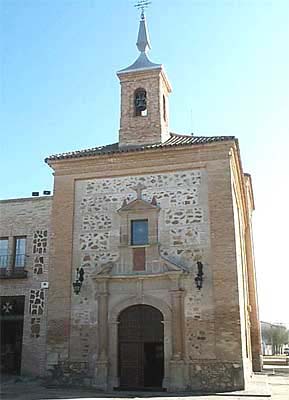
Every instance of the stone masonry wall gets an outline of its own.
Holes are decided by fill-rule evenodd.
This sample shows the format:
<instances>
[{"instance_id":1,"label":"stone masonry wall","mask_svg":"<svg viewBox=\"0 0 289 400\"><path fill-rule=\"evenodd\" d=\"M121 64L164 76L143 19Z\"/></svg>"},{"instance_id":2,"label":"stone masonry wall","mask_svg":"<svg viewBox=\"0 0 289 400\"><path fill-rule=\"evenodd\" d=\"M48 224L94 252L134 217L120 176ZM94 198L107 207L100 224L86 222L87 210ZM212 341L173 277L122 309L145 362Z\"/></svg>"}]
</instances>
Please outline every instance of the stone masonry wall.
<instances>
[{"instance_id":1,"label":"stone masonry wall","mask_svg":"<svg viewBox=\"0 0 289 400\"><path fill-rule=\"evenodd\" d=\"M208 205L207 196L207 178L205 169L162 174L153 174L105 179L96 179L76 181L73 259L73 276L77 267L82 267L85 272L85 281L80 296L72 296L72 305L71 318L73 326L72 333L73 349L77 349L74 353L74 361L84 362L89 360L95 352L95 334L97 327L97 300L95 296L95 284L90 277L97 272L106 264L110 262L117 262L119 258L120 220L117 211L121 207L124 200L130 202L136 198L135 186L140 183L146 187L142 193L142 199L150 201L154 196L160 209L158 224L159 228L160 251L163 257L195 273L197 272L196 261L202 261L204 265L205 280L203 290L199 292L191 278L185 281L184 286L185 291L186 347L189 360L208 358L214 358L214 317L212 291L212 277L208 261L210 250ZM158 295L163 297L166 302L170 303L170 296L167 291L159 290ZM111 303L116 301L111 293Z\"/></svg>"},{"instance_id":2,"label":"stone masonry wall","mask_svg":"<svg viewBox=\"0 0 289 400\"><path fill-rule=\"evenodd\" d=\"M26 278L10 279L0 279L1 296L25 296L24 324L23 331L22 356L22 364L21 371L23 374L40 375L44 373L45 367L45 358L47 315L47 301L48 293L47 289L41 289L41 282L48 282L48 260L49 238L50 218L52 201L51 197L38 198L32 198L0 201L0 237L9 237L9 248L10 260L13 256L14 246L14 240L15 236L26 236L26 246L25 269L28 273Z\"/></svg>"},{"instance_id":3,"label":"stone masonry wall","mask_svg":"<svg viewBox=\"0 0 289 400\"><path fill-rule=\"evenodd\" d=\"M159 223L159 238L161 254L172 261L191 269L198 260L203 260L206 252L209 248L209 234L207 200L206 175L205 170L196 170L165 174L144 175L109 179L78 181L76 191L74 241L74 265L83 267L88 275L93 272L99 271L103 264L119 259L120 230L119 217L117 210L121 207L124 200L129 202L136 198L136 193L133 189L139 182L147 188L142 191L142 199L150 201L154 196L160 208Z\"/></svg>"}]
</instances>

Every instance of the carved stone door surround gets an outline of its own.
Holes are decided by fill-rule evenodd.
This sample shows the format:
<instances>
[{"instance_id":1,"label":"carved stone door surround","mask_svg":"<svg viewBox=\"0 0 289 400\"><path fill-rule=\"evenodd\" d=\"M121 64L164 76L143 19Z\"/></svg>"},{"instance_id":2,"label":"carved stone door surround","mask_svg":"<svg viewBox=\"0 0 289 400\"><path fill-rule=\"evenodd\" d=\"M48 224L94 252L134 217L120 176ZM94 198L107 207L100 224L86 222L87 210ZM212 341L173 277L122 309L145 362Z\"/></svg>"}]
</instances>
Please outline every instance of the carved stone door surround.
<instances>
[{"instance_id":1,"label":"carved stone door surround","mask_svg":"<svg viewBox=\"0 0 289 400\"><path fill-rule=\"evenodd\" d=\"M128 307L141 304L151 306L159 310L163 314L164 334L164 371L163 388L172 391L174 387L183 386L185 378L183 372L185 356L185 344L184 336L185 332L184 323L184 291L181 284L183 271L171 271L153 275L149 274L141 277L137 275L124 276L112 275L108 274L104 275L99 274L94 276L94 280L96 285L96 294L98 301L98 329L97 333L98 349L95 373L95 383L97 387L103 390L112 390L119 387L118 364L118 321L120 313ZM154 296L145 292L143 288L143 282L157 279L165 280L168 293L162 298ZM124 287L123 295L115 294L111 286L112 282ZM126 289L128 282L134 282L136 290L134 295L126 294ZM179 369L183 370L178 375L178 382L174 382L174 376ZM113 268L108 271L113 273Z\"/></svg>"},{"instance_id":2,"label":"carved stone door surround","mask_svg":"<svg viewBox=\"0 0 289 400\"><path fill-rule=\"evenodd\" d=\"M108 387L110 390L119 386L118 365L118 319L120 312L131 306L142 304L148 305L160 310L164 318L163 322L164 326L164 371L163 388L168 388L170 378L169 369L169 361L172 356L172 337L171 333L172 317L172 311L170 306L164 301L153 296L147 295L143 295L141 300L136 296L125 299L110 310L108 322L109 326L109 366Z\"/></svg>"}]
</instances>

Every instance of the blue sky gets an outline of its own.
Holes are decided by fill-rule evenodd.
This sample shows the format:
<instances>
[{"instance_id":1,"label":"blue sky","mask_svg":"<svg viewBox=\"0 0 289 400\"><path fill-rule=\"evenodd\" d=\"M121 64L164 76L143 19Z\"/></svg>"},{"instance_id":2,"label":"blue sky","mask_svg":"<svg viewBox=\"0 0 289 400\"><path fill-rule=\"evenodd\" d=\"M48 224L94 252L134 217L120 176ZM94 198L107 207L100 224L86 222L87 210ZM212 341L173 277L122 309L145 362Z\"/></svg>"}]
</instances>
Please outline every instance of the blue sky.
<instances>
[{"instance_id":1,"label":"blue sky","mask_svg":"<svg viewBox=\"0 0 289 400\"><path fill-rule=\"evenodd\" d=\"M252 174L256 206L254 219L256 255L261 318L272 321L283 321L289 324L288 295L289 269L287 252L289 196L287 186L289 166L288 158L289 142L289 2L285 0L206 0L154 0L146 14L152 43L151 61L163 63L173 86L170 102L170 130L179 133L193 132L197 135L234 135L239 138L244 170ZM0 198L29 197L32 191L52 189L52 172L43 162L45 157L52 154L110 143L117 140L119 124L119 86L116 71L131 64L137 57L136 41L139 15L131 0L0 0L0 117L1 159Z\"/></svg>"}]
</instances>

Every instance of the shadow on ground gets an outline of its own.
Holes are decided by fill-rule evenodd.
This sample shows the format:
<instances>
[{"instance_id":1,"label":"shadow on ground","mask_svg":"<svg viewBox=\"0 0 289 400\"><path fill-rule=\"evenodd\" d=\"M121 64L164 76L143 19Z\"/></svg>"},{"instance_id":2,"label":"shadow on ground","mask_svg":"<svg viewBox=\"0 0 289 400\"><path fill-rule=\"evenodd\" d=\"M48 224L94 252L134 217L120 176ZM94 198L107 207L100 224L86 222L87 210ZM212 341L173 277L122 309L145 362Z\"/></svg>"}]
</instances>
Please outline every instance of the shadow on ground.
<instances>
[{"instance_id":1,"label":"shadow on ground","mask_svg":"<svg viewBox=\"0 0 289 400\"><path fill-rule=\"evenodd\" d=\"M253 384L245 391L218 393L200 393L194 392L172 393L149 391L115 391L108 393L100 392L93 388L73 387L45 386L45 382L40 379L16 376L11 376L5 375L0 377L1 387L1 400L48 400L63 399L72 400L91 399L126 399L149 398L168 398L178 400L182 398L189 398L205 400L221 400L222 398L235 400L240 398L248 400L255 399L266 399L271 396L267 388L267 376L265 374L257 376Z\"/></svg>"}]
</instances>

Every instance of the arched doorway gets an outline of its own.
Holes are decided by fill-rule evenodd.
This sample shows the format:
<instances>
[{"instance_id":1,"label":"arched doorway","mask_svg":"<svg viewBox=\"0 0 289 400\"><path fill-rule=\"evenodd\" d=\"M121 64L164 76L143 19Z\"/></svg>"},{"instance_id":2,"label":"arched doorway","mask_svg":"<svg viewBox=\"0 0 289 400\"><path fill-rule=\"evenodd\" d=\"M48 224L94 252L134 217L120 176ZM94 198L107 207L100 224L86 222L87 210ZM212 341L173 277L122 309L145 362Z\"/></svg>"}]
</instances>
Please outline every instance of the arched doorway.
<instances>
[{"instance_id":1,"label":"arched doorway","mask_svg":"<svg viewBox=\"0 0 289 400\"><path fill-rule=\"evenodd\" d=\"M120 313L118 321L119 323L118 335L119 353L119 367L120 387L133 389L156 388L161 388L164 375L164 337L163 316L161 312L152 306L144 305L135 305L125 309Z\"/></svg>"}]
</instances>

